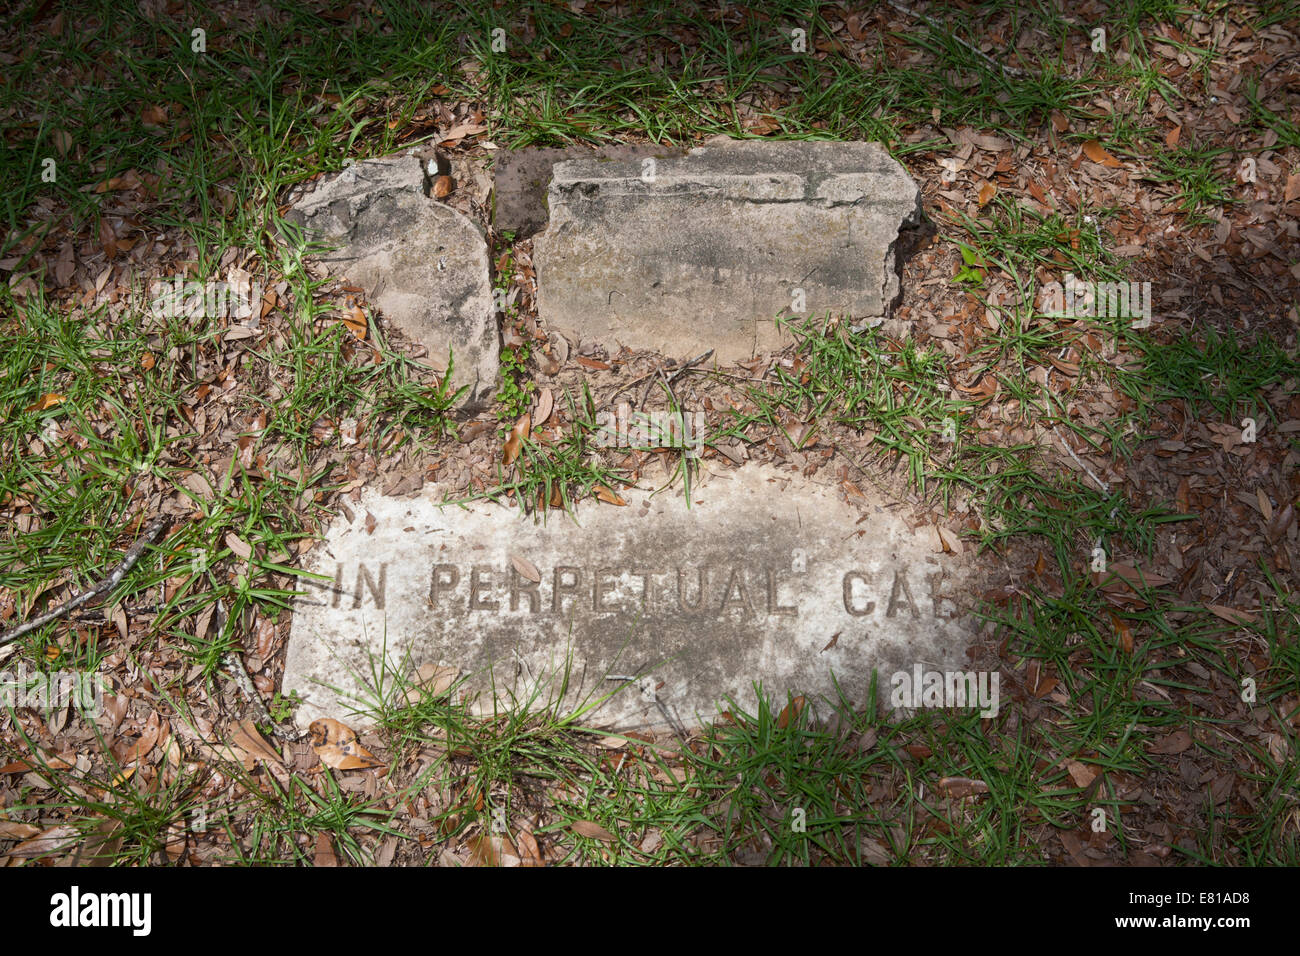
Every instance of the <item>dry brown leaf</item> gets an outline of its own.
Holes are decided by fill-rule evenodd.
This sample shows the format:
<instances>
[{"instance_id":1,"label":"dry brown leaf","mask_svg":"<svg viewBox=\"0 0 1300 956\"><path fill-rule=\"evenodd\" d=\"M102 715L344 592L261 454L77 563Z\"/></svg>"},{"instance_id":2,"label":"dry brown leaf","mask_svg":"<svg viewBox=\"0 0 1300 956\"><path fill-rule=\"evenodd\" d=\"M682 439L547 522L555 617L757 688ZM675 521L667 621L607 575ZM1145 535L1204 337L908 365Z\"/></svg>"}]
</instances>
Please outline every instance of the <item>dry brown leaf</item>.
<instances>
[{"instance_id":1,"label":"dry brown leaf","mask_svg":"<svg viewBox=\"0 0 1300 956\"><path fill-rule=\"evenodd\" d=\"M18 844L8 852L10 856L25 858L36 858L73 849L80 840L82 836L76 827L65 825L58 825L42 831L40 835Z\"/></svg>"},{"instance_id":2,"label":"dry brown leaf","mask_svg":"<svg viewBox=\"0 0 1300 956\"><path fill-rule=\"evenodd\" d=\"M381 762L360 743L355 732L345 724L332 718L321 718L310 724L309 733L313 748L322 762L331 769L342 770L368 769L382 766Z\"/></svg>"},{"instance_id":3,"label":"dry brown leaf","mask_svg":"<svg viewBox=\"0 0 1300 956\"><path fill-rule=\"evenodd\" d=\"M246 560L250 558L252 554L252 548L233 532L228 532L225 537L225 545L238 557Z\"/></svg>"},{"instance_id":4,"label":"dry brown leaf","mask_svg":"<svg viewBox=\"0 0 1300 956\"><path fill-rule=\"evenodd\" d=\"M343 322L350 332L359 340L365 340L368 328L368 323L363 309L359 306L353 305L343 318Z\"/></svg>"},{"instance_id":5,"label":"dry brown leaf","mask_svg":"<svg viewBox=\"0 0 1300 956\"><path fill-rule=\"evenodd\" d=\"M425 663L417 668L415 681L406 693L408 701L415 703L427 696L436 698L448 692L460 676L460 671L457 667Z\"/></svg>"},{"instance_id":6,"label":"dry brown leaf","mask_svg":"<svg viewBox=\"0 0 1300 956\"><path fill-rule=\"evenodd\" d=\"M1254 623L1257 619L1256 615L1250 612L1239 610L1216 604L1207 604L1206 608L1220 618L1230 623L1240 625Z\"/></svg>"},{"instance_id":7,"label":"dry brown leaf","mask_svg":"<svg viewBox=\"0 0 1300 956\"><path fill-rule=\"evenodd\" d=\"M1083 153L1093 162L1109 168L1119 168L1122 164L1118 159L1104 149L1097 140L1089 140L1082 145Z\"/></svg>"},{"instance_id":8,"label":"dry brown leaf","mask_svg":"<svg viewBox=\"0 0 1300 956\"><path fill-rule=\"evenodd\" d=\"M1192 746L1193 739L1187 731L1181 730L1169 734L1153 743L1150 748L1150 752L1154 754L1169 755L1181 754Z\"/></svg>"},{"instance_id":9,"label":"dry brown leaf","mask_svg":"<svg viewBox=\"0 0 1300 956\"><path fill-rule=\"evenodd\" d=\"M1286 183L1284 189L1284 202L1288 203L1300 198L1300 173L1292 173L1287 176Z\"/></svg>"},{"instance_id":10,"label":"dry brown leaf","mask_svg":"<svg viewBox=\"0 0 1300 956\"><path fill-rule=\"evenodd\" d=\"M487 127L483 124L470 122L458 125L447 131L439 141L440 146L455 146L462 138L479 134L486 131Z\"/></svg>"},{"instance_id":11,"label":"dry brown leaf","mask_svg":"<svg viewBox=\"0 0 1300 956\"><path fill-rule=\"evenodd\" d=\"M1097 772L1090 767L1078 761L1071 760L1066 763L1067 770L1072 780L1077 787L1084 788L1088 787L1097 776Z\"/></svg>"},{"instance_id":12,"label":"dry brown leaf","mask_svg":"<svg viewBox=\"0 0 1300 956\"><path fill-rule=\"evenodd\" d=\"M316 867L336 867L340 864L334 851L331 839L325 831L319 831L316 836L314 858L313 862Z\"/></svg>"},{"instance_id":13,"label":"dry brown leaf","mask_svg":"<svg viewBox=\"0 0 1300 956\"><path fill-rule=\"evenodd\" d=\"M158 712L154 711L150 716L140 737L123 755L120 761L120 766L127 768L145 759L153 749L159 738L162 726Z\"/></svg>"},{"instance_id":14,"label":"dry brown leaf","mask_svg":"<svg viewBox=\"0 0 1300 956\"><path fill-rule=\"evenodd\" d=\"M626 506L627 502L622 497L612 490L603 485L597 484L593 489L596 496L599 500L618 506Z\"/></svg>"},{"instance_id":15,"label":"dry brown leaf","mask_svg":"<svg viewBox=\"0 0 1300 956\"><path fill-rule=\"evenodd\" d=\"M533 427L543 425L551 415L554 404L553 394L550 388L543 388L538 396L532 418Z\"/></svg>"},{"instance_id":16,"label":"dry brown leaf","mask_svg":"<svg viewBox=\"0 0 1300 956\"><path fill-rule=\"evenodd\" d=\"M29 824L11 821L0 820L0 839L13 840L26 840L42 832L39 827Z\"/></svg>"},{"instance_id":17,"label":"dry brown leaf","mask_svg":"<svg viewBox=\"0 0 1300 956\"><path fill-rule=\"evenodd\" d=\"M516 835L516 841L523 866L543 866L544 862L540 848L534 836L526 830L520 830Z\"/></svg>"},{"instance_id":18,"label":"dry brown leaf","mask_svg":"<svg viewBox=\"0 0 1300 956\"><path fill-rule=\"evenodd\" d=\"M537 583L541 583L541 575L539 569L531 561L524 557L515 553L511 552L509 558L513 566L520 576L532 582Z\"/></svg>"},{"instance_id":19,"label":"dry brown leaf","mask_svg":"<svg viewBox=\"0 0 1300 956\"><path fill-rule=\"evenodd\" d=\"M242 720L234 729L230 742L255 759L277 764L282 763L280 754L264 739L252 720Z\"/></svg>"},{"instance_id":20,"label":"dry brown leaf","mask_svg":"<svg viewBox=\"0 0 1300 956\"><path fill-rule=\"evenodd\" d=\"M519 458L523 441L531 435L531 416L525 412L512 428L503 447L502 462L507 466L512 464Z\"/></svg>"},{"instance_id":21,"label":"dry brown leaf","mask_svg":"<svg viewBox=\"0 0 1300 956\"><path fill-rule=\"evenodd\" d=\"M985 181L980 187L978 195L978 204L983 207L994 198L997 193L997 187L993 182Z\"/></svg>"},{"instance_id":22,"label":"dry brown leaf","mask_svg":"<svg viewBox=\"0 0 1300 956\"><path fill-rule=\"evenodd\" d=\"M1129 564L1116 562L1109 565L1108 570L1133 587L1157 587L1171 583L1172 579L1147 571L1135 567Z\"/></svg>"},{"instance_id":23,"label":"dry brown leaf","mask_svg":"<svg viewBox=\"0 0 1300 956\"><path fill-rule=\"evenodd\" d=\"M806 702L805 697L801 695L793 698L782 710L777 721L777 727L782 729L786 727L803 712Z\"/></svg>"},{"instance_id":24,"label":"dry brown leaf","mask_svg":"<svg viewBox=\"0 0 1300 956\"><path fill-rule=\"evenodd\" d=\"M595 822L583 820L579 820L571 823L571 829L582 836L607 842L616 842L617 838L614 834Z\"/></svg>"},{"instance_id":25,"label":"dry brown leaf","mask_svg":"<svg viewBox=\"0 0 1300 956\"><path fill-rule=\"evenodd\" d=\"M937 784L938 790L951 798L960 799L989 792L989 787L984 780L962 777L942 777Z\"/></svg>"},{"instance_id":26,"label":"dry brown leaf","mask_svg":"<svg viewBox=\"0 0 1300 956\"><path fill-rule=\"evenodd\" d=\"M25 411L43 411L63 403L66 399L66 395L55 393L47 393L36 402L26 407Z\"/></svg>"},{"instance_id":27,"label":"dry brown leaf","mask_svg":"<svg viewBox=\"0 0 1300 956\"><path fill-rule=\"evenodd\" d=\"M520 865L520 854L507 837L496 835L480 834L467 840L467 845L470 849L469 859L466 865L477 867L508 867Z\"/></svg>"}]
</instances>

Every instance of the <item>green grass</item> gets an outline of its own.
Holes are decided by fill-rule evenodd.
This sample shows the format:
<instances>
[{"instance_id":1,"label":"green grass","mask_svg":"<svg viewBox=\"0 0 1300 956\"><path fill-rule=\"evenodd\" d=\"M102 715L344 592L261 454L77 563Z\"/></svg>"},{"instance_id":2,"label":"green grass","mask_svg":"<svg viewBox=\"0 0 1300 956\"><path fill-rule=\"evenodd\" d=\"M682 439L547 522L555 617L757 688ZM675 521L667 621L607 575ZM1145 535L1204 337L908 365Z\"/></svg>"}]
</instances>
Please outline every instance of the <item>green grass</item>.
<instances>
[{"instance_id":1,"label":"green grass","mask_svg":"<svg viewBox=\"0 0 1300 956\"><path fill-rule=\"evenodd\" d=\"M361 345L302 265L308 251L278 215L285 187L436 133L438 106L470 103L499 147L623 140L691 143L714 132L745 136L757 117L771 116L778 138L882 140L897 156L943 156L953 147L935 127L971 126L1038 149L1053 111L1067 118L1063 156L1094 138L1167 191L1189 227L1234 201L1230 156L1274 130L1280 149L1300 143L1284 89L1247 73L1241 142L1166 146L1147 114L1156 97L1177 114L1204 101L1224 52L1188 27L1224 12L1216 3L1137 0L1111 5L1107 52L1075 61L1069 52L1087 33L1050 4L967 4L845 52L817 5L785 1L719 18L682 5L643 5L623 17L543 3L516 12L461 2L440 10L382 2L343 26L296 4L273 4L257 26L230 26L201 3L179 21L104 2L80 3L56 36L31 3L16 13L0 105L13 118L0 153L1 259L19 275L68 232L131 216L124 238L181 237L176 266L199 282L218 277L227 254L252 254L263 275L288 282L267 333L232 343L220 321L99 312L0 290L0 499L20 520L0 534L0 583L27 618L57 585L77 591L112 569L131 540L143 490L164 489L180 507L168 541L151 550L108 600L157 605L145 648L179 648L211 686L226 654L243 646L249 613L278 614L293 598L291 549L321 519L316 497L344 483L348 455L445 447L456 434L450 378L398 355L370 320ZM1084 440L1096 455L1129 456L1163 403L1184 401L1194 414L1279 420L1263 393L1296 378L1296 357L1269 340L1245 341L1202 327L1172 336L1099 319L1092 329L1142 362L1121 369L1086 351L1067 392L1047 396L1030 376L1078 339L1034 310L1039 274L1123 282L1105 227L1123 210L1092 207L1044 215L999 195L975 217L958 213L942 226L970 290L1000 321L960 366L931 345L820 323L794 324L799 363L746 391L752 407L736 413L705 441L783 439L794 449L870 434L870 461L901 469L912 488L947 505L959 492L979 502L981 556L1030 540L1047 553L1053 582L1029 581L1018 598L982 608L1014 658L1053 669L1065 698L1041 701L1051 720L987 725L966 711L887 716L822 705L789 711L763 694L676 757L637 742L602 749L570 714L516 710L477 720L443 698L385 697L372 714L394 754L438 753L419 775L370 800L344 790L335 775L252 778L230 766L246 796L211 815L230 838L230 862L305 864L320 833L351 863L372 860L375 840L402 832L394 807L428 792L447 796L429 818L444 838L489 831L498 808L512 821L545 803L549 818L537 833L554 860L590 864L1029 863L1042 860L1041 834L1081 826L1102 806L1126 849L1120 781L1154 772L1149 743L1174 728L1213 729L1217 720L1171 706L1162 696L1241 679L1223 621L1156 588L1142 590L1142 608L1111 606L1086 576L1087 558L1098 536L1109 554L1153 555L1162 527L1185 516L1054 467L1040 445L992 441L977 425L979 406L949 384L992 376L1021 419ZM152 793L115 779L120 768L101 752L92 771L42 769L55 791L25 791L6 813L25 820L73 819L119 866L161 861L171 834L203 806L200 780L178 776ZM562 505L626 483L600 454L596 408L586 392L562 398L567 425L554 443L529 439L486 497ZM1251 819L1214 818L1181 851L1189 862L1297 863L1293 815L1297 769L1294 735L1283 757L1251 740L1262 801ZM1276 579L1247 633L1268 650L1259 699L1281 726L1300 670L1295 600ZM69 639L56 623L23 639L22 660L61 646L63 666L98 669L112 641ZM195 418L223 370L249 383L211 449ZM533 398L525 346L505 351L498 417L513 422ZM1066 410L1099 383L1115 385L1135 407L1111 421L1084 425ZM1285 20L1289 6L1271 1L1232 12L1258 31ZM1164 76L1157 42L1190 56L1192 81L1180 87ZM1072 755L1103 771L1093 793L1074 785L1060 761ZM943 777L982 779L989 792L964 802L942 796ZM980 57L968 49L1006 15L1011 28ZM689 498L694 462L678 448L673 477ZM139 192L94 188L131 171L147 183ZM22 734L1 743L7 756L28 757L36 748ZM228 535L254 546L251 562L235 561ZM581 820L605 827L612 842L579 835ZM208 29L208 52L190 50L191 27ZM817 56L790 49L797 26ZM1133 653L1118 649L1122 627L1138 636ZM160 688L183 714L180 684Z\"/></svg>"}]
</instances>

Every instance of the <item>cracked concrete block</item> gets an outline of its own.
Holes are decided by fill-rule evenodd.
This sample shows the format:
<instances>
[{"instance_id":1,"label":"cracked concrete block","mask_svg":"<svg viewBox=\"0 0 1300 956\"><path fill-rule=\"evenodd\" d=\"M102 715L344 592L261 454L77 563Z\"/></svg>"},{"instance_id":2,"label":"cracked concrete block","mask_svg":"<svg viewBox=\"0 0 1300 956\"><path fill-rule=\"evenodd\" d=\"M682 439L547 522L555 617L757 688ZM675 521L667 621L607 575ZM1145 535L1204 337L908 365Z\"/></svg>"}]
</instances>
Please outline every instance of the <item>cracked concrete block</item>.
<instances>
[{"instance_id":1,"label":"cracked concrete block","mask_svg":"<svg viewBox=\"0 0 1300 956\"><path fill-rule=\"evenodd\" d=\"M546 227L548 221L547 192L555 165L563 161L586 159L598 162L618 160L638 160L648 157L659 159L686 155L686 149L650 144L633 144L604 147L595 150L582 146L563 148L529 148L501 151L494 161L493 175L496 194L493 223L496 230L514 232L516 240L528 238Z\"/></svg>"},{"instance_id":2,"label":"cracked concrete block","mask_svg":"<svg viewBox=\"0 0 1300 956\"><path fill-rule=\"evenodd\" d=\"M573 329L584 338L682 356L713 348L720 362L743 360L788 342L775 326L775 316L843 315L870 320L884 317L901 292L893 254L900 229L921 223L920 189L879 143L745 142L693 148L686 156L655 160L573 160L555 164L548 195L550 220L546 230L535 238L533 263L537 271L539 317L551 328Z\"/></svg>"},{"instance_id":3,"label":"cracked concrete block","mask_svg":"<svg viewBox=\"0 0 1300 956\"><path fill-rule=\"evenodd\" d=\"M366 290L368 302L380 309L391 324L427 349L427 362L445 369L450 349L453 359L452 386L470 386L462 402L472 408L488 404L495 394L498 365L498 334L491 291L487 244L478 226L457 211L428 197L426 175L421 161L412 155L356 162L300 199L284 217L312 237L339 247L317 258L332 273Z\"/></svg>"},{"instance_id":4,"label":"cracked concrete block","mask_svg":"<svg viewBox=\"0 0 1300 956\"><path fill-rule=\"evenodd\" d=\"M619 691L584 715L580 724L661 730L671 726L665 712L684 725L710 721L728 696L752 712L757 681L780 707L788 692L864 704L875 668L884 700L897 674L965 669L972 595L979 593L969 558L947 554L932 531L914 532L883 497L870 497L861 508L842 502L834 487L757 465L702 476L688 509L682 498L638 489L623 491L628 508L586 502L575 517L552 512L546 524L491 502L443 505L443 490L429 485L414 499L364 494L351 521L339 516L305 561L304 594L296 600L282 691L305 697L295 717L303 728L322 715L349 721L375 697L379 674L391 693L394 677L436 667L467 678L459 692L477 712L491 712L495 700L570 710Z\"/></svg>"}]
</instances>

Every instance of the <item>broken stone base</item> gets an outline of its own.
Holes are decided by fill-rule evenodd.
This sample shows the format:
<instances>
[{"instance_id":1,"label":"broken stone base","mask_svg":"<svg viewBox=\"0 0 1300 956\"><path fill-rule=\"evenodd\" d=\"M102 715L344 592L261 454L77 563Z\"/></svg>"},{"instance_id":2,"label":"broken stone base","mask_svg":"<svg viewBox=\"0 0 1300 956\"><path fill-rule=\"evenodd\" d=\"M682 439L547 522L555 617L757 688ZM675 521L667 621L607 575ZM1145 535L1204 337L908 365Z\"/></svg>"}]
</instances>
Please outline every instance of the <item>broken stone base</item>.
<instances>
[{"instance_id":1,"label":"broken stone base","mask_svg":"<svg viewBox=\"0 0 1300 956\"><path fill-rule=\"evenodd\" d=\"M306 698L295 718L304 727L323 715L345 720L375 697L375 675L410 674L421 665L468 677L460 691L479 712L517 704L571 711L593 704L578 723L627 730L698 724L713 718L729 698L752 713L757 682L781 704L788 692L860 704L866 699L873 669L880 669L880 698L888 699L891 673L950 669L963 663L970 627L964 616L967 569L958 558L942 553L932 532L913 535L882 500L861 511L841 502L833 489L753 465L712 476L688 510L679 493L625 492L629 507L585 504L576 518L553 512L545 525L493 503L441 507L437 488L409 500L363 496L351 522L339 517L309 557L307 570L325 576L296 601L283 690Z\"/></svg>"},{"instance_id":2,"label":"broken stone base","mask_svg":"<svg viewBox=\"0 0 1300 956\"><path fill-rule=\"evenodd\" d=\"M567 161L555 164L549 191L549 225L535 240L539 316L548 328L575 330L581 338L687 357L713 348L719 362L739 361L788 342L773 323L776 316L844 315L868 321L884 317L900 291L893 250L901 228L921 223L920 191L905 171L879 143L737 142L696 148L683 157Z\"/></svg>"},{"instance_id":3,"label":"broken stone base","mask_svg":"<svg viewBox=\"0 0 1300 956\"><path fill-rule=\"evenodd\" d=\"M452 386L470 386L462 401L472 407L486 405L495 394L498 365L498 335L490 285L487 244L478 227L462 214L426 196L426 176L421 160L411 155L356 162L300 199L284 218L305 230L309 236L340 247L317 260L331 272L365 289L369 303L379 308L390 323L427 350L427 362L444 369L450 350L454 366Z\"/></svg>"}]
</instances>

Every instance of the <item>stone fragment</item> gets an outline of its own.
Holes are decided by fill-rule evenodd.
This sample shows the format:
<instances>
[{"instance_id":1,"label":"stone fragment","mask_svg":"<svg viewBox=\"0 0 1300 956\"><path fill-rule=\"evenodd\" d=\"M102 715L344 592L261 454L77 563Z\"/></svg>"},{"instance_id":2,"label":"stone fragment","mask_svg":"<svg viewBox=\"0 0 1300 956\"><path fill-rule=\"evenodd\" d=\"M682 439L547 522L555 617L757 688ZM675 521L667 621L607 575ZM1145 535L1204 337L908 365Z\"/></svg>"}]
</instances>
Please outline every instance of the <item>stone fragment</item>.
<instances>
[{"instance_id":1,"label":"stone fragment","mask_svg":"<svg viewBox=\"0 0 1300 956\"><path fill-rule=\"evenodd\" d=\"M581 146L562 148L526 148L499 152L495 160L493 174L496 194L493 223L498 232L514 232L516 240L528 238L545 228L548 220L547 191L555 164L566 160L588 159L598 162L652 158L660 159L685 155L685 149L647 144L603 147L595 150Z\"/></svg>"},{"instance_id":2,"label":"stone fragment","mask_svg":"<svg viewBox=\"0 0 1300 956\"><path fill-rule=\"evenodd\" d=\"M535 240L533 262L537 271L539 316L550 329L570 329L606 344L652 349L680 358L713 348L720 362L738 361L789 342L773 323L776 316L844 315L869 320L883 318L900 293L894 255L900 229L921 223L920 191L905 171L879 143L761 142L696 147L685 156L654 160L572 160L555 164L549 191L549 225Z\"/></svg>"},{"instance_id":3,"label":"stone fragment","mask_svg":"<svg viewBox=\"0 0 1300 956\"><path fill-rule=\"evenodd\" d=\"M789 691L834 702L840 693L859 706L867 699L873 668L879 669L880 699L887 702L893 674L963 669L970 630L966 559L944 553L932 533L913 533L882 499L861 510L840 500L834 488L755 465L710 475L687 508L681 497L626 489L627 508L589 503L573 518L553 511L545 524L493 503L441 506L442 491L429 485L418 497L397 500L368 492L352 510L355 520L338 517L308 559L306 570L321 575L295 603L283 690L306 698L295 718L304 726L323 715L345 720L376 696L376 675L386 674L389 694L396 674L456 672L468 678L460 690L480 712L492 710L494 699L570 711L591 704L580 724L663 730L672 719L688 726L712 719L729 698L752 713L757 682L780 705Z\"/></svg>"},{"instance_id":4,"label":"stone fragment","mask_svg":"<svg viewBox=\"0 0 1300 956\"><path fill-rule=\"evenodd\" d=\"M462 214L427 197L428 184L422 162L412 155L356 162L300 199L284 217L314 238L339 247L318 257L328 271L364 289L371 304L381 309L387 321L427 349L427 361L439 369L445 368L450 350L453 362L452 386L470 386L462 401L471 407L483 406L495 396L498 365L498 335L488 267L488 248L479 228Z\"/></svg>"}]
</instances>

